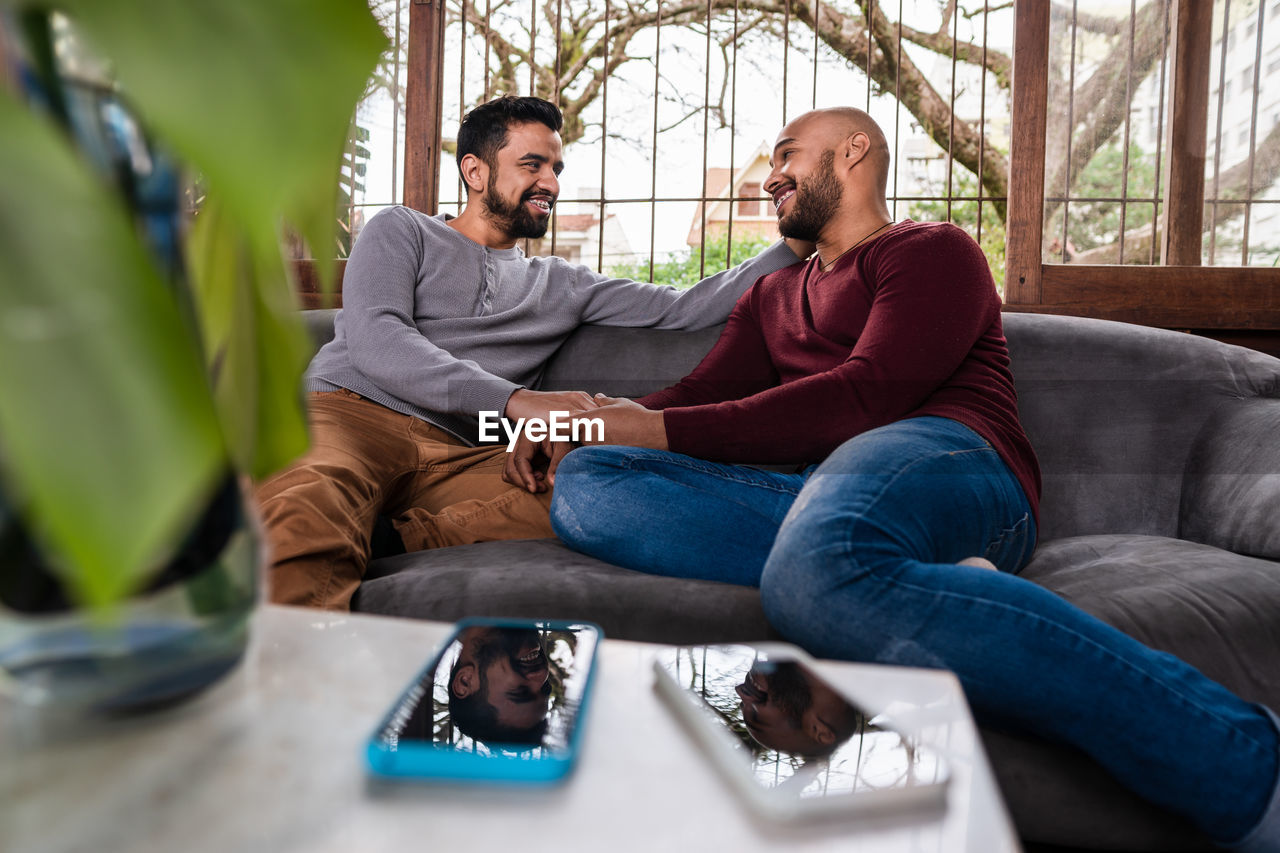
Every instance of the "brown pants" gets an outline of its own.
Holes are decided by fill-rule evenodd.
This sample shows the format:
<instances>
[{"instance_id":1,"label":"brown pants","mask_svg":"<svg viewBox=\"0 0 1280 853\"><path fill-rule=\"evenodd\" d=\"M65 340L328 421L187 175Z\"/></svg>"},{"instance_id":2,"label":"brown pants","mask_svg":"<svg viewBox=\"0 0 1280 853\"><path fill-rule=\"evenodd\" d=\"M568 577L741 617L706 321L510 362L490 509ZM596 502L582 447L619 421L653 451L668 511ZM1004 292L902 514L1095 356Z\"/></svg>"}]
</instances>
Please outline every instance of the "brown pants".
<instances>
[{"instance_id":1,"label":"brown pants","mask_svg":"<svg viewBox=\"0 0 1280 853\"><path fill-rule=\"evenodd\" d=\"M256 492L270 550L269 587L271 601L345 611L367 568L372 528L378 514L390 516L408 551L493 540L553 536L548 514L551 491L535 495L501 481L505 447L469 447L446 432L416 418L400 414L349 391L341 390L308 395L312 448L292 466L261 483Z\"/></svg>"}]
</instances>

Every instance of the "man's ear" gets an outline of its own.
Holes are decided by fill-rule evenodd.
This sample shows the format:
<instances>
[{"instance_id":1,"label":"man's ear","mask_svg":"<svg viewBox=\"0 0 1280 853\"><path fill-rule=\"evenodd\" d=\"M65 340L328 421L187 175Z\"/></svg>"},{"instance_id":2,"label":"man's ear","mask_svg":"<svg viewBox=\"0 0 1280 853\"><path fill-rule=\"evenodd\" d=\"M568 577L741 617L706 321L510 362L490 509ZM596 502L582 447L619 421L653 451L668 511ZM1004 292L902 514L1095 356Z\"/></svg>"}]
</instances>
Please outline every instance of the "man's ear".
<instances>
[{"instance_id":1,"label":"man's ear","mask_svg":"<svg viewBox=\"0 0 1280 853\"><path fill-rule=\"evenodd\" d=\"M809 724L809 736L818 743L824 746L830 746L835 743L836 738L834 730L828 725L814 715Z\"/></svg>"},{"instance_id":2,"label":"man's ear","mask_svg":"<svg viewBox=\"0 0 1280 853\"><path fill-rule=\"evenodd\" d=\"M471 191L478 193L483 192L488 182L489 167L482 159L473 154L466 154L460 162L460 170L467 188Z\"/></svg>"},{"instance_id":3,"label":"man's ear","mask_svg":"<svg viewBox=\"0 0 1280 853\"><path fill-rule=\"evenodd\" d=\"M859 131L846 138L843 144L843 161L846 168L853 168L866 157L870 150L871 145L869 136L865 132Z\"/></svg>"},{"instance_id":4,"label":"man's ear","mask_svg":"<svg viewBox=\"0 0 1280 853\"><path fill-rule=\"evenodd\" d=\"M477 667L472 663L466 663L458 666L453 675L450 686L450 692L455 698L465 699L474 694L479 688L479 681Z\"/></svg>"}]
</instances>

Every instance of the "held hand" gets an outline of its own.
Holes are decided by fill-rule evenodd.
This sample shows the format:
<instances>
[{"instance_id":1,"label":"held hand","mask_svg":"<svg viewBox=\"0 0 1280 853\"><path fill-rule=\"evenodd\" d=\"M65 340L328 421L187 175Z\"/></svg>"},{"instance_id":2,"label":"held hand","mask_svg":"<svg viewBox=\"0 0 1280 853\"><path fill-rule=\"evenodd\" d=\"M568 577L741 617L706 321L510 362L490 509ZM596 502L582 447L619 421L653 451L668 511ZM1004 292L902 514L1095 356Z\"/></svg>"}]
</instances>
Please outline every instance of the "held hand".
<instances>
[{"instance_id":1,"label":"held hand","mask_svg":"<svg viewBox=\"0 0 1280 853\"><path fill-rule=\"evenodd\" d=\"M550 419L550 412L557 411L574 414L596 408L599 404L586 392L578 391L566 391L544 392L519 389L511 394L505 407L504 416L513 421L523 418L538 418L545 421Z\"/></svg>"},{"instance_id":2,"label":"held hand","mask_svg":"<svg viewBox=\"0 0 1280 853\"><path fill-rule=\"evenodd\" d=\"M582 444L596 444L623 445L664 450L668 449L667 437L662 412L647 409L633 400L609 397L598 393L594 398L600 407L575 418L575 422L596 419L603 421L603 436L599 436L599 430L590 431L584 428L583 434L591 436L590 440L583 440Z\"/></svg>"},{"instance_id":3,"label":"held hand","mask_svg":"<svg viewBox=\"0 0 1280 853\"><path fill-rule=\"evenodd\" d=\"M541 493L554 484L556 470L561 460L575 445L569 441L554 441L549 438L539 442L531 441L523 431L518 436L514 446L507 454L501 477L503 481L533 493ZM546 473L540 470L542 462L547 464Z\"/></svg>"},{"instance_id":4,"label":"held hand","mask_svg":"<svg viewBox=\"0 0 1280 853\"><path fill-rule=\"evenodd\" d=\"M809 258L816 250L816 244L812 242L803 241L793 238L784 238L786 243L796 256L803 260Z\"/></svg>"},{"instance_id":5,"label":"held hand","mask_svg":"<svg viewBox=\"0 0 1280 853\"><path fill-rule=\"evenodd\" d=\"M546 480L542 472L534 469L534 460L542 451L541 443L533 442L522 432L517 438L513 449L507 453L501 477L504 482L533 493L545 491L547 487Z\"/></svg>"}]
</instances>

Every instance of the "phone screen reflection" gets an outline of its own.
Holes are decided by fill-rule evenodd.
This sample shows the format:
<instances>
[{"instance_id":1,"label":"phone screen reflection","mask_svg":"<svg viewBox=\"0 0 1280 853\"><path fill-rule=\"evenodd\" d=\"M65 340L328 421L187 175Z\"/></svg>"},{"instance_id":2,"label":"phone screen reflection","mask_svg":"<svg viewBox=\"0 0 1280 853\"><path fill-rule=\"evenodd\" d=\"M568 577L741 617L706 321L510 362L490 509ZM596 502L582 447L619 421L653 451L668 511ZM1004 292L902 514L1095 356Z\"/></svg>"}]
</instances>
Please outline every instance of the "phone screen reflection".
<instances>
[{"instance_id":1,"label":"phone screen reflection","mask_svg":"<svg viewBox=\"0 0 1280 853\"><path fill-rule=\"evenodd\" d=\"M751 755L755 781L767 788L786 787L804 797L830 796L864 790L934 785L944 773L939 757L929 749L918 749L912 738L882 727L865 712L850 703L805 665L789 659L772 660L749 646L712 646L679 650L665 665L679 684L694 692Z\"/></svg>"},{"instance_id":2,"label":"phone screen reflection","mask_svg":"<svg viewBox=\"0 0 1280 853\"><path fill-rule=\"evenodd\" d=\"M557 630L483 625L466 627L449 643L433 667L406 696L403 705L392 715L384 738L390 741L423 741L470 751L565 750L579 709L597 633L593 627L576 625Z\"/></svg>"}]
</instances>

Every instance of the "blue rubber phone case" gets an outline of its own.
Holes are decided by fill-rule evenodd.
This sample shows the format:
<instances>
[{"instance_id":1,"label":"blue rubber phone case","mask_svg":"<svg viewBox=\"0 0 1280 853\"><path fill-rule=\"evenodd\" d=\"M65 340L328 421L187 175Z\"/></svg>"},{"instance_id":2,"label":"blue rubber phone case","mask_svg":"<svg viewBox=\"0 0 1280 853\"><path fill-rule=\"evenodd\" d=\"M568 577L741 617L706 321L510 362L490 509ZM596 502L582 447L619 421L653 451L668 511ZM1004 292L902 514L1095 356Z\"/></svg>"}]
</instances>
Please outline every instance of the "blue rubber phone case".
<instances>
[{"instance_id":1,"label":"blue rubber phone case","mask_svg":"<svg viewBox=\"0 0 1280 853\"><path fill-rule=\"evenodd\" d=\"M598 625L580 621L488 619L469 619L457 623L453 632L396 700L371 735L365 752L370 773L386 778L529 784L549 784L565 777L575 763L595 675L597 648L604 635ZM469 635L529 636L536 632L549 675L554 669L559 684L547 693L548 719L539 745L516 745L462 735L445 708L454 677L452 670L444 680L438 670L452 660L461 664ZM424 705L433 709L429 724L434 739L403 736L407 723ZM571 661L565 668L562 654L567 649ZM513 655L507 667L520 663ZM547 651L548 637L556 646ZM442 741L441 728L449 733Z\"/></svg>"}]
</instances>

